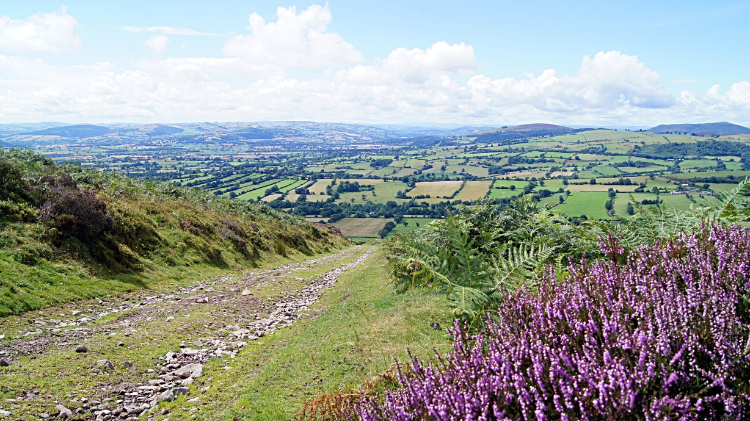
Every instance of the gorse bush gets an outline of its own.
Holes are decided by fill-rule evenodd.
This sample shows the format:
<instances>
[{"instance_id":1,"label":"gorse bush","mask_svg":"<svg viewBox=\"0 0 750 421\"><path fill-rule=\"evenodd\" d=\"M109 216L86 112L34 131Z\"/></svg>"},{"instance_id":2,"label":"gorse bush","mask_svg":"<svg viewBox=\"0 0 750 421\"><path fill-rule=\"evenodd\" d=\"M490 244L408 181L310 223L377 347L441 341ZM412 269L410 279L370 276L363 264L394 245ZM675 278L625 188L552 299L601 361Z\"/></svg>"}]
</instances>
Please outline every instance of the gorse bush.
<instances>
[{"instance_id":1,"label":"gorse bush","mask_svg":"<svg viewBox=\"0 0 750 421\"><path fill-rule=\"evenodd\" d=\"M750 415L750 254L750 229L703 225L695 234L682 234L628 252L614 235L601 242L600 253L606 257L594 263L573 264L560 280L549 266L540 278L537 291L523 290L507 295L480 335L469 335L460 321L451 329L455 349L446 356L437 355L434 361L424 363L415 358L408 369L400 372L400 389L364 399L350 415L363 420L564 420L747 419Z\"/></svg>"}]
</instances>

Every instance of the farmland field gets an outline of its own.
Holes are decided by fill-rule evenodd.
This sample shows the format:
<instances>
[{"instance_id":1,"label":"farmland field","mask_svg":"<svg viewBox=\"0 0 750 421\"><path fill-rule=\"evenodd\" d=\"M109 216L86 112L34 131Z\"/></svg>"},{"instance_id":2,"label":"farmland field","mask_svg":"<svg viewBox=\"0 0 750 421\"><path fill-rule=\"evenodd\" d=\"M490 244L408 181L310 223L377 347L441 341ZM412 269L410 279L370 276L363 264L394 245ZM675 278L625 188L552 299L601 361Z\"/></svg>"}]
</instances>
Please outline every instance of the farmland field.
<instances>
[{"instance_id":1,"label":"farmland field","mask_svg":"<svg viewBox=\"0 0 750 421\"><path fill-rule=\"evenodd\" d=\"M492 181L467 181L464 186L454 198L453 200L472 201L478 200L484 197L488 192Z\"/></svg>"},{"instance_id":2,"label":"farmland field","mask_svg":"<svg viewBox=\"0 0 750 421\"><path fill-rule=\"evenodd\" d=\"M706 184L716 192L730 190L749 173L737 152L733 155L710 154L677 158L639 153L640 148L680 143L691 145L708 140L699 136L597 129L567 135L531 138L504 145L500 142L476 143L477 134L464 133L418 145L405 137L389 138L368 132L366 143L358 143L349 131L363 130L361 126L329 132L324 129L289 129L299 123L288 123L274 129L281 138L293 132L289 141L255 144L243 141L217 141L205 138L110 141L98 138L60 143L45 141L33 147L53 160L73 160L98 169L119 171L132 176L168 180L183 186L203 189L217 196L264 202L273 208L318 220L334 220L347 226L350 218L384 220L399 216L421 215L430 218L444 218L457 203L476 202L484 197L505 205L527 191L542 204L554 206L555 211L572 216L586 215L591 218L607 218L603 207L609 188L619 192L614 203L615 214L623 215L630 192L641 198L656 187L664 198L686 181L700 187ZM690 205L683 196L665 199L665 206L683 208ZM728 136L717 139L750 145L749 136ZM572 193L563 204L559 203L561 190ZM186 133L200 133L201 127L186 127ZM695 205L705 200L694 194ZM715 170L718 161L727 169Z\"/></svg>"},{"instance_id":3,"label":"farmland field","mask_svg":"<svg viewBox=\"0 0 750 421\"><path fill-rule=\"evenodd\" d=\"M349 237L356 237L379 238L378 233L384 226L387 222L392 221L392 219L370 218L345 218L332 224L341 230L343 235Z\"/></svg>"},{"instance_id":4,"label":"farmland field","mask_svg":"<svg viewBox=\"0 0 750 421\"><path fill-rule=\"evenodd\" d=\"M608 219L609 217L604 206L609 194L601 192L579 192L573 193L566 199L564 203L554 208L556 212L563 213L570 216L580 216L585 215L590 219Z\"/></svg>"},{"instance_id":5,"label":"farmland field","mask_svg":"<svg viewBox=\"0 0 750 421\"><path fill-rule=\"evenodd\" d=\"M429 195L433 198L440 197L450 197L461 187L463 182L459 181L441 181L439 182L422 182L416 183L416 187L408 192L408 196L412 197L420 195Z\"/></svg>"}]
</instances>

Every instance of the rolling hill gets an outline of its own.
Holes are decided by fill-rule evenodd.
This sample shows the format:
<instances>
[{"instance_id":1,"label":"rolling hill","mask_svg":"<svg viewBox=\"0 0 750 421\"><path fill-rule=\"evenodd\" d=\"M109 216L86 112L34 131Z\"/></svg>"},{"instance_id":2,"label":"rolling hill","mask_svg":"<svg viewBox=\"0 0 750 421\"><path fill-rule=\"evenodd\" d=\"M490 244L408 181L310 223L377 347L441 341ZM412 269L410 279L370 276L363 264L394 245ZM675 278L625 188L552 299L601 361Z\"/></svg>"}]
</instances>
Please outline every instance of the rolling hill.
<instances>
[{"instance_id":1,"label":"rolling hill","mask_svg":"<svg viewBox=\"0 0 750 421\"><path fill-rule=\"evenodd\" d=\"M104 126L88 125L69 125L71 126L56 127L24 133L26 135L55 135L70 138L83 138L99 136L114 132L114 130Z\"/></svg>"},{"instance_id":2,"label":"rolling hill","mask_svg":"<svg viewBox=\"0 0 750 421\"><path fill-rule=\"evenodd\" d=\"M499 142L502 144L523 143L526 139L533 137L553 136L580 132L588 129L574 129L569 127L543 123L536 123L534 124L528 124L513 126L504 126L500 128L482 131L473 133L472 135L477 135L476 142L481 143L486 143Z\"/></svg>"},{"instance_id":3,"label":"rolling hill","mask_svg":"<svg viewBox=\"0 0 750 421\"><path fill-rule=\"evenodd\" d=\"M750 134L750 128L727 122L717 122L713 123L689 124L675 124L659 125L647 130L656 133L677 132L707 136L714 135Z\"/></svg>"}]
</instances>

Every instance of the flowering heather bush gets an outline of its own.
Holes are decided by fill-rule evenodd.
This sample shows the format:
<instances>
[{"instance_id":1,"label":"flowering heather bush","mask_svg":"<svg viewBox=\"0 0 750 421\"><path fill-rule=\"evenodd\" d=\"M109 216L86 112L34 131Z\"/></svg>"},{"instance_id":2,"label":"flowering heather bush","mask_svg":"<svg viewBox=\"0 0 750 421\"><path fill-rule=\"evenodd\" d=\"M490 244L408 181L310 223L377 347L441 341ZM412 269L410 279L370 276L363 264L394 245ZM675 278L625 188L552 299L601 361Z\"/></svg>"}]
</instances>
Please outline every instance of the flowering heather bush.
<instances>
[{"instance_id":1,"label":"flowering heather bush","mask_svg":"<svg viewBox=\"0 0 750 421\"><path fill-rule=\"evenodd\" d=\"M699 233L642 247L627 257L615 238L601 242L602 251L610 259L590 265L572 265L569 276L559 282L551 272L544 274L537 293L521 292L512 295L502 303L496 319L489 321L483 335L469 337L457 322L452 331L455 351L428 364L413 358L410 369L400 375L401 389L363 400L353 415L364 420L533 420L560 419L565 420L748 419L750 415L750 315L747 289L750 278L750 231L738 227L704 226Z\"/></svg>"}]
</instances>

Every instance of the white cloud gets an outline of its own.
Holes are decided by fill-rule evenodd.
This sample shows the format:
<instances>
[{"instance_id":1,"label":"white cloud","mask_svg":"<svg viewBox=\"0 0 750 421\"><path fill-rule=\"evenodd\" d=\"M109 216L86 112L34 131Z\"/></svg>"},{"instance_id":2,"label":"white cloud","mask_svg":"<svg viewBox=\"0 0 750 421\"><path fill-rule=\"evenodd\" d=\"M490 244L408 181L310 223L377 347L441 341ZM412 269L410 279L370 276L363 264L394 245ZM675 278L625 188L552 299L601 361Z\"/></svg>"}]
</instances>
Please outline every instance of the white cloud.
<instances>
[{"instance_id":1,"label":"white cloud","mask_svg":"<svg viewBox=\"0 0 750 421\"><path fill-rule=\"evenodd\" d=\"M155 56L158 56L165 52L168 47L170 43L170 39L165 35L161 34L157 34L149 38L145 43L145 44L152 52Z\"/></svg>"},{"instance_id":2,"label":"white cloud","mask_svg":"<svg viewBox=\"0 0 750 421\"><path fill-rule=\"evenodd\" d=\"M526 79L518 80L511 78L492 80L484 76L478 75L469 80L468 84L481 106L491 108L501 105L508 106L526 104L545 111L570 113L591 110L605 110L625 107L650 108L663 108L671 106L674 102L672 95L659 84L659 74L649 69L634 56L628 56L616 51L600 52L593 59L586 55L576 76L563 76L558 78L554 69L545 70L538 78L528 73Z\"/></svg>"},{"instance_id":3,"label":"white cloud","mask_svg":"<svg viewBox=\"0 0 750 421\"><path fill-rule=\"evenodd\" d=\"M325 32L332 19L328 6L312 5L299 14L294 6L289 8L279 7L277 11L277 21L268 23L259 15L254 13L249 16L249 35L236 35L229 38L224 44L223 51L225 55L233 57L242 57L256 64L272 64L284 67L318 68L325 67L340 67L364 61L363 55L337 33Z\"/></svg>"},{"instance_id":4,"label":"white cloud","mask_svg":"<svg viewBox=\"0 0 750 421\"><path fill-rule=\"evenodd\" d=\"M205 33L186 28L172 27L166 26L144 27L138 27L126 26L122 28L127 32L142 33L159 33L169 35L188 35L211 36L217 36L220 34L214 33Z\"/></svg>"},{"instance_id":5,"label":"white cloud","mask_svg":"<svg viewBox=\"0 0 750 421\"><path fill-rule=\"evenodd\" d=\"M170 36L194 34L185 28L159 27L125 29L153 35L145 44L154 54L152 59L142 60L123 70L108 62L83 63L59 68L40 59L0 54L0 119L4 122L37 121L130 121L283 120L292 119L369 122L450 121L470 123L528 122L604 125L627 124L649 125L670 121L728 121L750 124L750 82L739 81L723 94L718 85L703 93L685 91L675 97L660 83L660 75L634 56L612 51L584 57L575 75L560 75L554 68L521 77L492 78L481 74L473 46L461 43L436 42L426 48L396 48L384 58L365 62L362 54L338 34L326 31L333 17L327 6L312 6L299 13L295 8L279 8L276 22L266 23L258 14L250 15L249 34L229 36L219 57L162 57L170 45ZM319 68L323 71L299 70L295 68Z\"/></svg>"},{"instance_id":6,"label":"white cloud","mask_svg":"<svg viewBox=\"0 0 750 421\"><path fill-rule=\"evenodd\" d=\"M42 13L36 14L26 19L20 19L14 20L7 16L0 17L0 51L11 52L43 52L56 53L81 50L81 41L76 32L78 25L76 19L66 13L66 9L63 5L60 13Z\"/></svg>"}]
</instances>

